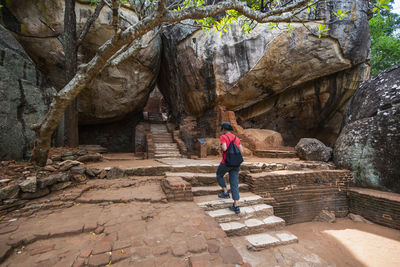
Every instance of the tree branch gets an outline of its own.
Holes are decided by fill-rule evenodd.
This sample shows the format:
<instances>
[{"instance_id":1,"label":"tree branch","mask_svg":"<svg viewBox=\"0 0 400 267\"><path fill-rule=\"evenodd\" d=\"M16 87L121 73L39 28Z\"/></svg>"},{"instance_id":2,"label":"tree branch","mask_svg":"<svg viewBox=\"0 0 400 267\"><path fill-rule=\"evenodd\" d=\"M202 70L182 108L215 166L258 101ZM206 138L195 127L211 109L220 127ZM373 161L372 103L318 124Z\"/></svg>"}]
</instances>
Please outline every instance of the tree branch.
<instances>
[{"instance_id":1,"label":"tree branch","mask_svg":"<svg viewBox=\"0 0 400 267\"><path fill-rule=\"evenodd\" d=\"M100 0L100 1L96 7L95 11L94 12L88 19L83 27L80 35L77 41L77 46L79 47L83 42L83 41L87 34L90 28L94 22L98 17L101 11L105 4L104 0Z\"/></svg>"},{"instance_id":2,"label":"tree branch","mask_svg":"<svg viewBox=\"0 0 400 267\"><path fill-rule=\"evenodd\" d=\"M140 50L144 49L149 47L152 42L159 34L163 29L164 31L164 27L160 27L156 33L154 33L152 38L148 41L147 40L147 45L141 45L140 42L141 39L138 39L136 43L131 46L123 51L119 52L114 58L114 56L110 59L106 65L111 64L109 65L115 66L121 63L127 59Z\"/></svg>"},{"instance_id":3,"label":"tree branch","mask_svg":"<svg viewBox=\"0 0 400 267\"><path fill-rule=\"evenodd\" d=\"M166 22L174 22L187 19L199 19L207 17L214 16L231 9L237 10L239 12L243 15L260 23L277 22L291 22L294 17L295 12L293 15L290 11L296 10L305 6L309 3L309 0L301 0L288 5L283 7L279 7L265 13L260 12L254 10L250 8L244 3L237 0L232 0L228 1L221 2L212 6L198 7L192 7L185 9L181 10L181 12L168 11L166 17ZM318 0L316 3L322 0Z\"/></svg>"},{"instance_id":4,"label":"tree branch","mask_svg":"<svg viewBox=\"0 0 400 267\"><path fill-rule=\"evenodd\" d=\"M118 31L119 27L119 15L120 1L118 0L112 0L112 9L113 19L112 24L114 29L115 35Z\"/></svg>"},{"instance_id":5,"label":"tree branch","mask_svg":"<svg viewBox=\"0 0 400 267\"><path fill-rule=\"evenodd\" d=\"M132 26L133 25L130 20L129 20L122 14L123 13L119 11L119 17L125 21L130 25ZM111 9L113 8L111 3L107 0L104 0L106 5Z\"/></svg>"},{"instance_id":6,"label":"tree branch","mask_svg":"<svg viewBox=\"0 0 400 267\"><path fill-rule=\"evenodd\" d=\"M142 37L148 32L161 25L167 22L171 23L178 22L188 19L200 19L217 15L231 9L235 9L242 14L247 17L261 23L270 22L291 22L293 18L293 14L288 11L294 10L295 15L298 9L306 6L309 0L301 0L292 4L263 13L247 7L245 3L235 0L221 2L212 6L198 7L193 7L177 11L168 11L165 7L166 0L161 0L157 11L132 25L120 34L116 34L103 45L99 48L97 53L89 63L80 66L76 74L68 83L53 99L48 112L36 132L35 146L32 152L31 161L40 165L45 165L50 145L51 136L63 115L68 104L77 97L78 94L86 88L88 83L98 74L110 58L123 47Z\"/></svg>"},{"instance_id":7,"label":"tree branch","mask_svg":"<svg viewBox=\"0 0 400 267\"><path fill-rule=\"evenodd\" d=\"M41 19L43 18L39 18L40 21L52 31L55 35L53 36L48 36L51 37L55 37L59 40L62 45L63 43L63 41L60 33L57 33L53 27L52 27L43 20ZM37 38L49 38L47 37L34 37ZM31 37L33 36L28 36Z\"/></svg>"}]
</instances>

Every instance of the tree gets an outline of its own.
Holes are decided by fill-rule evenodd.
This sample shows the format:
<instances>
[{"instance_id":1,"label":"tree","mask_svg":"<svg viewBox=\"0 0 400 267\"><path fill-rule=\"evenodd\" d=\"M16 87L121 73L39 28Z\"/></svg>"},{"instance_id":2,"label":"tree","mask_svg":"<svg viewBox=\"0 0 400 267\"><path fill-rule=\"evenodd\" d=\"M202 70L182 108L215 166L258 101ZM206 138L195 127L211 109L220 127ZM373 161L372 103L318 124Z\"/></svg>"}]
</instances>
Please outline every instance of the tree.
<instances>
[{"instance_id":1,"label":"tree","mask_svg":"<svg viewBox=\"0 0 400 267\"><path fill-rule=\"evenodd\" d=\"M288 30L291 28L290 23L294 21L305 22L298 15L303 12L311 12L321 0L226 0L222 1L210 0L129 0L130 7L138 14L138 22L123 31L119 28L119 0L112 0L114 36L98 49L97 53L89 63L80 65L76 73L66 86L55 95L53 99L47 114L42 122L31 127L36 133L35 145L32 152L31 161L40 165L45 165L50 145L50 139L53 132L56 128L68 104L75 99L80 92L85 89L87 84L108 64L113 64L144 48L140 43L141 36L154 31L154 37L166 26L186 20L190 20L206 30L214 29L221 32L229 30L230 24L235 21L240 24L245 32L251 30L255 23L269 23L269 27L273 29L277 23L286 23ZM328 28L321 24L313 33L320 37L327 34ZM340 19L348 15L342 10L334 13Z\"/></svg>"},{"instance_id":2,"label":"tree","mask_svg":"<svg viewBox=\"0 0 400 267\"><path fill-rule=\"evenodd\" d=\"M394 65L400 64L400 33L398 32L400 28L400 16L391 12L388 10L384 10L372 18L371 18L369 22L371 35L371 75L374 76L386 69Z\"/></svg>"},{"instance_id":3,"label":"tree","mask_svg":"<svg viewBox=\"0 0 400 267\"><path fill-rule=\"evenodd\" d=\"M75 76L77 70L78 64L77 56L79 47L81 46L90 28L99 15L106 2L103 0L97 1L91 0L93 4L97 4L95 11L87 20L81 32L78 37L77 30L75 8L75 0L65 0L64 21L64 30L62 34L58 34L48 23L40 19L43 24L44 24L53 31L62 45L64 50L65 62L64 66L65 70L65 85ZM79 143L78 132L78 124L77 101L75 98L68 106L65 112L65 118L63 127L60 131L60 144L64 146L64 134L67 138L66 146L77 147Z\"/></svg>"}]
</instances>

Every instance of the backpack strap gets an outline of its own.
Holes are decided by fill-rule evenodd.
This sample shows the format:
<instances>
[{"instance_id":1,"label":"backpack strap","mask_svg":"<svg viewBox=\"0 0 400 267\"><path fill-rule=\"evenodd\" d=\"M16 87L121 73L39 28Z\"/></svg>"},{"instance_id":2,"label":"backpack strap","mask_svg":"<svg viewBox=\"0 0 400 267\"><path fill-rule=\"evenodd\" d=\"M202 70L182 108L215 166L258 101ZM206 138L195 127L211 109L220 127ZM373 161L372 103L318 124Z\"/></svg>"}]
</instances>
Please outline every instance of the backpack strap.
<instances>
[{"instance_id":1,"label":"backpack strap","mask_svg":"<svg viewBox=\"0 0 400 267\"><path fill-rule=\"evenodd\" d=\"M231 141L228 135L226 133L225 135L229 141L229 146L231 143L231 142L235 142L235 141L237 137L236 135L234 139L232 140L234 141Z\"/></svg>"}]
</instances>

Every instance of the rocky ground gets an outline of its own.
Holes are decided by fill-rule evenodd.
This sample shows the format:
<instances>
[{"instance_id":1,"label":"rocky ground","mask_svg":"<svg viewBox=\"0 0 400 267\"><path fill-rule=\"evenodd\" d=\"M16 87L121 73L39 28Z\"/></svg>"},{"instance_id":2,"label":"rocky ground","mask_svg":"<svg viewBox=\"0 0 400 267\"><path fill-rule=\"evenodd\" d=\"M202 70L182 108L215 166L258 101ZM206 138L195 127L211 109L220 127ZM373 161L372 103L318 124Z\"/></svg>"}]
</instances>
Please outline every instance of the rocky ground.
<instances>
[{"instance_id":1,"label":"rocky ground","mask_svg":"<svg viewBox=\"0 0 400 267\"><path fill-rule=\"evenodd\" d=\"M238 238L227 237L216 222L193 202L168 202L160 186L160 177L126 177L112 180L102 179L87 180L86 183L72 185L68 188L28 202L23 209L2 216L0 220L0 258L2 266L169 266L259 266L396 266L396 262L400 262L400 256L395 252L400 250L400 232L392 229L373 224L357 223L347 219L340 219L335 223L312 222L287 226L287 230L299 237L299 243L258 251L248 251ZM138 165L151 164L146 161L137 161ZM40 208L35 210L35 205Z\"/></svg>"}]
</instances>

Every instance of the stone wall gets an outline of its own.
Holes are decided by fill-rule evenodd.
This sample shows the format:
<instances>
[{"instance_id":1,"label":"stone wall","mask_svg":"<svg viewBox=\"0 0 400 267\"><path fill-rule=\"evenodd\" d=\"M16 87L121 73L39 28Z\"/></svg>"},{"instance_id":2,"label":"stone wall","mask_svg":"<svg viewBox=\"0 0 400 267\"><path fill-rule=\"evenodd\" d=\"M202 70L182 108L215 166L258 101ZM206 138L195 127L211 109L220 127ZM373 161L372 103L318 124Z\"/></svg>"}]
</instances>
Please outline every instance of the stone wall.
<instances>
[{"instance_id":1,"label":"stone wall","mask_svg":"<svg viewBox=\"0 0 400 267\"><path fill-rule=\"evenodd\" d=\"M135 152L135 138L136 126L141 118L141 114L135 113L131 113L126 116L121 120L108 123L100 124L79 125L79 136L80 144L89 145L100 145L106 148L110 152Z\"/></svg>"},{"instance_id":2,"label":"stone wall","mask_svg":"<svg viewBox=\"0 0 400 267\"><path fill-rule=\"evenodd\" d=\"M96 174L86 169L86 167L82 162L70 160L49 164L45 167L39 170L35 170L33 166L28 166L25 168L22 176L27 176L14 183L15 180L10 181L6 186L0 188L0 216L23 207L27 204L29 200L42 197L56 191L62 190L74 184L84 182L89 178L93 178ZM0 162L0 168L7 168L9 162Z\"/></svg>"},{"instance_id":3,"label":"stone wall","mask_svg":"<svg viewBox=\"0 0 400 267\"><path fill-rule=\"evenodd\" d=\"M20 160L29 156L28 152L33 146L34 138L35 134L30 128L32 124L37 123L43 119L51 102L52 95L56 90L50 86L45 77L37 68L35 64L11 33L7 31L4 27L0 25L0 160L14 159Z\"/></svg>"},{"instance_id":4,"label":"stone wall","mask_svg":"<svg viewBox=\"0 0 400 267\"><path fill-rule=\"evenodd\" d=\"M353 178L350 171L342 170L313 170L291 171L285 170L283 171L277 171L257 173L250 173L246 175L246 182L250 187L250 191L263 197L266 204L272 205L276 215L283 218L289 224L312 221L319 213L323 209L334 212L336 216L343 217L347 215L348 211L347 196L346 197L347 188L352 182Z\"/></svg>"}]
</instances>

